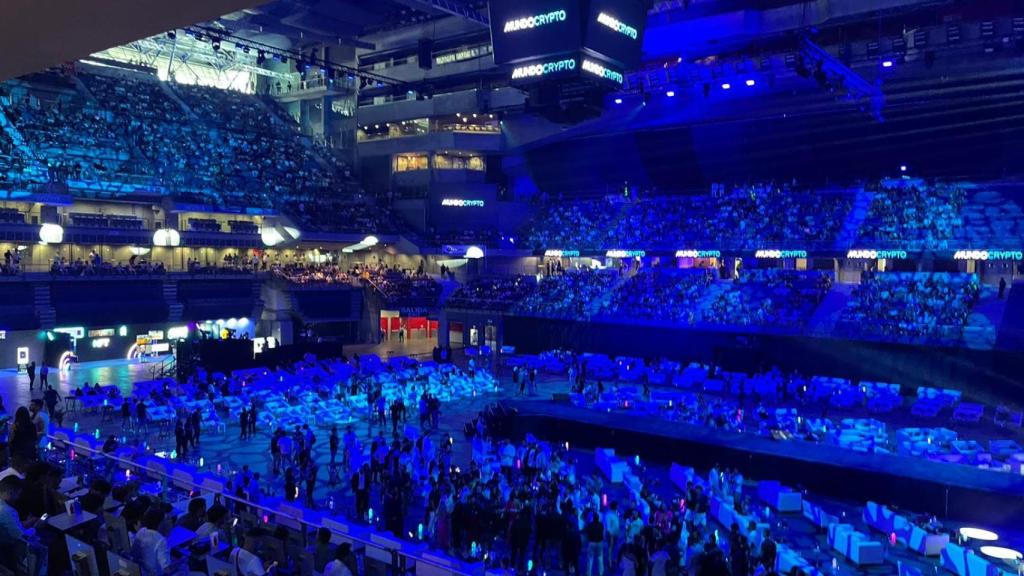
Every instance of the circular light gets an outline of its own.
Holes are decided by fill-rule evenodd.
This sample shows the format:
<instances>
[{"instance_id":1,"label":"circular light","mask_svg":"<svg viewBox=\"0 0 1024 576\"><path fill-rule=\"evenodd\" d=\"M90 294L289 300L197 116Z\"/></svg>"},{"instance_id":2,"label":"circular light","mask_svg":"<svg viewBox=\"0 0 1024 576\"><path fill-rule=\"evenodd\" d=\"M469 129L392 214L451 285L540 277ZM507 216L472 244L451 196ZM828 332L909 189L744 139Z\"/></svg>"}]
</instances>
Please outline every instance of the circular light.
<instances>
[{"instance_id":1,"label":"circular light","mask_svg":"<svg viewBox=\"0 0 1024 576\"><path fill-rule=\"evenodd\" d=\"M981 553L992 558L1003 560L1018 560L1024 557L1021 552L1008 548L997 546L983 546L979 549Z\"/></svg>"},{"instance_id":2,"label":"circular light","mask_svg":"<svg viewBox=\"0 0 1024 576\"><path fill-rule=\"evenodd\" d=\"M972 539L982 541L994 541L998 540L998 534L988 530L972 527L961 527L959 530L959 534L966 539Z\"/></svg>"},{"instance_id":3,"label":"circular light","mask_svg":"<svg viewBox=\"0 0 1024 576\"><path fill-rule=\"evenodd\" d=\"M374 246L379 243L379 239L374 236L368 236L361 242L367 246Z\"/></svg>"},{"instance_id":4,"label":"circular light","mask_svg":"<svg viewBox=\"0 0 1024 576\"><path fill-rule=\"evenodd\" d=\"M745 81L746 86L750 87L755 86L756 82L754 79L749 79Z\"/></svg>"},{"instance_id":5,"label":"circular light","mask_svg":"<svg viewBox=\"0 0 1024 576\"><path fill-rule=\"evenodd\" d=\"M484 257L484 252L480 247L474 246L469 246L465 254L465 258L470 259L479 259Z\"/></svg>"},{"instance_id":6,"label":"circular light","mask_svg":"<svg viewBox=\"0 0 1024 576\"><path fill-rule=\"evenodd\" d=\"M727 83L723 83L721 86L723 90L727 90L731 89L731 84Z\"/></svg>"},{"instance_id":7,"label":"circular light","mask_svg":"<svg viewBox=\"0 0 1024 576\"><path fill-rule=\"evenodd\" d=\"M675 96L675 92L670 90L666 92L666 96L670 98Z\"/></svg>"},{"instance_id":8,"label":"circular light","mask_svg":"<svg viewBox=\"0 0 1024 576\"><path fill-rule=\"evenodd\" d=\"M180 246L181 242L180 235L175 229L159 229L154 232L153 241L153 245L160 247L175 247Z\"/></svg>"},{"instance_id":9,"label":"circular light","mask_svg":"<svg viewBox=\"0 0 1024 576\"><path fill-rule=\"evenodd\" d=\"M49 244L60 244L63 240L64 230L59 224L45 223L40 226L39 233L39 238L41 242Z\"/></svg>"},{"instance_id":10,"label":"circular light","mask_svg":"<svg viewBox=\"0 0 1024 576\"><path fill-rule=\"evenodd\" d=\"M620 98L615 98L614 103L618 105L621 104L622 104L622 99Z\"/></svg>"}]
</instances>

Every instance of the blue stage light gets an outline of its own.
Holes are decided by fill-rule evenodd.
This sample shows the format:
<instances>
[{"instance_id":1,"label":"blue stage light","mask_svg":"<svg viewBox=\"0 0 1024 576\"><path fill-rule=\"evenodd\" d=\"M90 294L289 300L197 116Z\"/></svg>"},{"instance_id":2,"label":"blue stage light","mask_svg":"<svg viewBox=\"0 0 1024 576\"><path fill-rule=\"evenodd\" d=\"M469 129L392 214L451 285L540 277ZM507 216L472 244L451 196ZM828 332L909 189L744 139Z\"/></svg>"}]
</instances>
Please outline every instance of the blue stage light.
<instances>
[{"instance_id":1,"label":"blue stage light","mask_svg":"<svg viewBox=\"0 0 1024 576\"><path fill-rule=\"evenodd\" d=\"M618 104L622 104L622 99L620 98L615 98L614 101L614 103L618 105Z\"/></svg>"},{"instance_id":2,"label":"blue stage light","mask_svg":"<svg viewBox=\"0 0 1024 576\"><path fill-rule=\"evenodd\" d=\"M670 98L675 96L675 92L671 90L670 90L666 92L666 96Z\"/></svg>"},{"instance_id":3,"label":"blue stage light","mask_svg":"<svg viewBox=\"0 0 1024 576\"><path fill-rule=\"evenodd\" d=\"M890 68L894 66L894 62L891 60L886 60L882 62L882 67L886 68Z\"/></svg>"},{"instance_id":4,"label":"blue stage light","mask_svg":"<svg viewBox=\"0 0 1024 576\"><path fill-rule=\"evenodd\" d=\"M731 89L731 84L729 83L724 83L720 86L723 90L727 90Z\"/></svg>"},{"instance_id":5,"label":"blue stage light","mask_svg":"<svg viewBox=\"0 0 1024 576\"><path fill-rule=\"evenodd\" d=\"M754 79L749 79L745 81L746 86L751 87L755 86L756 82Z\"/></svg>"}]
</instances>

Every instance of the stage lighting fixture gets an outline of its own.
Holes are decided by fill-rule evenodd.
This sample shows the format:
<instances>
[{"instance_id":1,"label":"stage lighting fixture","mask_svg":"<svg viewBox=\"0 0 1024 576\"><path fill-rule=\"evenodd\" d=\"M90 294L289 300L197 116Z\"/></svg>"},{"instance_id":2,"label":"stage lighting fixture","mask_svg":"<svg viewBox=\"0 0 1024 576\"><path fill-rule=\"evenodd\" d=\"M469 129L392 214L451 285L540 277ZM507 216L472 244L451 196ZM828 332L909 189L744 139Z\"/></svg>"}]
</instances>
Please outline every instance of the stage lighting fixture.
<instances>
[{"instance_id":1,"label":"stage lighting fixture","mask_svg":"<svg viewBox=\"0 0 1024 576\"><path fill-rule=\"evenodd\" d=\"M729 83L724 83L720 86L723 90L727 90L731 89L731 84Z\"/></svg>"},{"instance_id":2,"label":"stage lighting fixture","mask_svg":"<svg viewBox=\"0 0 1024 576\"><path fill-rule=\"evenodd\" d=\"M243 53L248 54L250 53L250 47L248 46L242 46L241 49Z\"/></svg>"},{"instance_id":3,"label":"stage lighting fixture","mask_svg":"<svg viewBox=\"0 0 1024 576\"><path fill-rule=\"evenodd\" d=\"M622 104L623 100L620 98L615 98L614 101L614 103L618 105L621 104Z\"/></svg>"},{"instance_id":4,"label":"stage lighting fixture","mask_svg":"<svg viewBox=\"0 0 1024 576\"><path fill-rule=\"evenodd\" d=\"M176 39L176 31L171 30L173 31L168 31L166 34L167 38L172 40Z\"/></svg>"},{"instance_id":5,"label":"stage lighting fixture","mask_svg":"<svg viewBox=\"0 0 1024 576\"><path fill-rule=\"evenodd\" d=\"M881 64L883 68L889 68L893 67L894 63L892 60L884 60Z\"/></svg>"},{"instance_id":6,"label":"stage lighting fixture","mask_svg":"<svg viewBox=\"0 0 1024 576\"><path fill-rule=\"evenodd\" d=\"M745 85L749 87L751 87L755 86L756 82L754 79L749 79L745 81Z\"/></svg>"},{"instance_id":7,"label":"stage lighting fixture","mask_svg":"<svg viewBox=\"0 0 1024 576\"><path fill-rule=\"evenodd\" d=\"M674 91L672 90L670 90L666 92L666 96L670 98L674 97L676 95Z\"/></svg>"},{"instance_id":8,"label":"stage lighting fixture","mask_svg":"<svg viewBox=\"0 0 1024 576\"><path fill-rule=\"evenodd\" d=\"M221 45L220 41L216 39L212 41L212 48L215 52L220 50L221 46Z\"/></svg>"},{"instance_id":9,"label":"stage lighting fixture","mask_svg":"<svg viewBox=\"0 0 1024 576\"><path fill-rule=\"evenodd\" d=\"M907 166L905 165L901 165L900 167L900 171L902 172L906 172L907 170Z\"/></svg>"},{"instance_id":10,"label":"stage lighting fixture","mask_svg":"<svg viewBox=\"0 0 1024 576\"><path fill-rule=\"evenodd\" d=\"M266 55L263 51L259 51L257 55L257 60L256 58L257 65L261 65L265 63L266 59Z\"/></svg>"}]
</instances>

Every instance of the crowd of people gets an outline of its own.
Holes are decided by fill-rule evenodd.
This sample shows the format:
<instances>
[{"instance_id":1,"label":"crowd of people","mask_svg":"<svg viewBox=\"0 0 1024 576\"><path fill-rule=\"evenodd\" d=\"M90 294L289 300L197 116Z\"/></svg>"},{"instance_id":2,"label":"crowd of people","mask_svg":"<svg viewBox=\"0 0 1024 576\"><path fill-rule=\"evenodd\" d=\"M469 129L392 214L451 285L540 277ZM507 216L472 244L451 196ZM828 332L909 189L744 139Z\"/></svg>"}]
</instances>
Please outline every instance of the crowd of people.
<instances>
[{"instance_id":1,"label":"crowd of people","mask_svg":"<svg viewBox=\"0 0 1024 576\"><path fill-rule=\"evenodd\" d=\"M595 315L608 305L607 296L622 276L615 270L600 270L580 269L543 277L534 290L512 307L512 311L519 314L563 318L584 319Z\"/></svg>"},{"instance_id":2,"label":"crowd of people","mask_svg":"<svg viewBox=\"0 0 1024 576\"><path fill-rule=\"evenodd\" d=\"M50 273L54 276L85 277L98 276L164 275L166 271L163 263L158 261L152 261L132 255L127 262L113 262L105 261L97 251L91 251L86 258L78 258L73 261L64 256L55 255L50 266Z\"/></svg>"},{"instance_id":3,"label":"crowd of people","mask_svg":"<svg viewBox=\"0 0 1024 576\"><path fill-rule=\"evenodd\" d=\"M845 334L860 337L951 345L959 342L968 317L979 299L981 291L978 278L972 274L890 272L865 272L842 313L838 327Z\"/></svg>"},{"instance_id":4,"label":"crowd of people","mask_svg":"<svg viewBox=\"0 0 1024 576\"><path fill-rule=\"evenodd\" d=\"M716 184L708 194L623 198L618 196L577 200L558 199L538 207L538 215L528 225L524 235L527 245L534 249L559 248L585 250L603 250L617 246L628 246L634 248L674 250L689 244L709 243L720 248L751 249L774 243L832 247L852 207L853 194L845 191L804 190L790 185L764 183L732 187Z\"/></svg>"},{"instance_id":5,"label":"crowd of people","mask_svg":"<svg viewBox=\"0 0 1024 576\"><path fill-rule=\"evenodd\" d=\"M388 305L403 307L432 307L437 306L442 290L441 285L424 271L424 264L422 260L416 270L403 269L396 265L390 268L382 265L376 267L368 266L359 268L359 274L363 281L372 287Z\"/></svg>"},{"instance_id":6,"label":"crowd of people","mask_svg":"<svg viewBox=\"0 0 1024 576\"><path fill-rule=\"evenodd\" d=\"M108 187L116 184L143 185L183 201L208 205L270 208L290 213L311 229L385 231L389 220L364 201L343 200L359 193L350 170L328 151L316 147L297 132L295 124L281 121L272 110L273 103L260 101L257 96L200 86L162 85L156 79L127 73L115 76L89 71L78 71L84 91L70 81L55 89L52 83L40 84L24 79L4 85L8 95L3 101L3 110L30 147L49 168L48 180L86 186L101 183ZM4 135L0 139L0 171L17 172L27 163ZM341 202L345 210L333 210L334 204Z\"/></svg>"},{"instance_id":7,"label":"crowd of people","mask_svg":"<svg viewBox=\"0 0 1024 576\"><path fill-rule=\"evenodd\" d=\"M832 276L823 272L776 269L744 269L739 272L737 278L711 302L703 313L703 321L715 325L768 327L788 329L802 327L832 286Z\"/></svg>"},{"instance_id":8,"label":"crowd of people","mask_svg":"<svg viewBox=\"0 0 1024 576\"><path fill-rule=\"evenodd\" d=\"M358 277L354 270L346 269L335 264L320 264L293 263L274 267L274 274L292 283L307 285L353 285Z\"/></svg>"},{"instance_id":9,"label":"crowd of people","mask_svg":"<svg viewBox=\"0 0 1024 576\"><path fill-rule=\"evenodd\" d=\"M655 320L689 324L694 324L700 316L699 301L716 277L715 270L698 268L681 270L672 268L657 267L642 269L625 283L615 294L609 313L617 317L644 320Z\"/></svg>"},{"instance_id":10,"label":"crowd of people","mask_svg":"<svg viewBox=\"0 0 1024 576\"><path fill-rule=\"evenodd\" d=\"M943 186L930 186L918 181L882 181L875 191L868 214L860 228L860 235L862 240L909 249L923 249L948 248L949 242L961 236L963 232L963 222L961 212L967 199L967 192L963 187L955 185Z\"/></svg>"},{"instance_id":11,"label":"crowd of people","mask_svg":"<svg viewBox=\"0 0 1024 576\"><path fill-rule=\"evenodd\" d=\"M535 277L520 275L502 277L478 277L470 279L459 287L446 301L445 306L451 308L464 308L501 311L507 310L521 300L527 297L538 285Z\"/></svg>"}]
</instances>

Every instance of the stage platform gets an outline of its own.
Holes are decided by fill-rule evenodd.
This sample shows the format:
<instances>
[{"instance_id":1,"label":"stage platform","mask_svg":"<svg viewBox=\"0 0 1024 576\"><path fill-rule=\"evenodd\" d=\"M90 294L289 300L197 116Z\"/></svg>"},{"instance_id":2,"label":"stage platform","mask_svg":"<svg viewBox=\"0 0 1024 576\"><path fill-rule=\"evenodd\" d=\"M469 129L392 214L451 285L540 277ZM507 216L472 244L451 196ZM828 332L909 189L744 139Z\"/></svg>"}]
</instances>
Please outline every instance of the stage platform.
<instances>
[{"instance_id":1,"label":"stage platform","mask_svg":"<svg viewBox=\"0 0 1024 576\"><path fill-rule=\"evenodd\" d=\"M607 413L549 400L509 400L506 405L519 411L512 428L516 435L532 433L538 436L566 440L581 448L614 448L621 455L640 455L642 459L666 464L675 462L705 470L713 466L741 469L748 477L776 480L820 494L844 500L874 501L944 518L992 526L1014 524L1024 517L1024 476L889 454L870 454L797 440L779 441L751 434L724 431L621 412Z\"/></svg>"}]
</instances>

